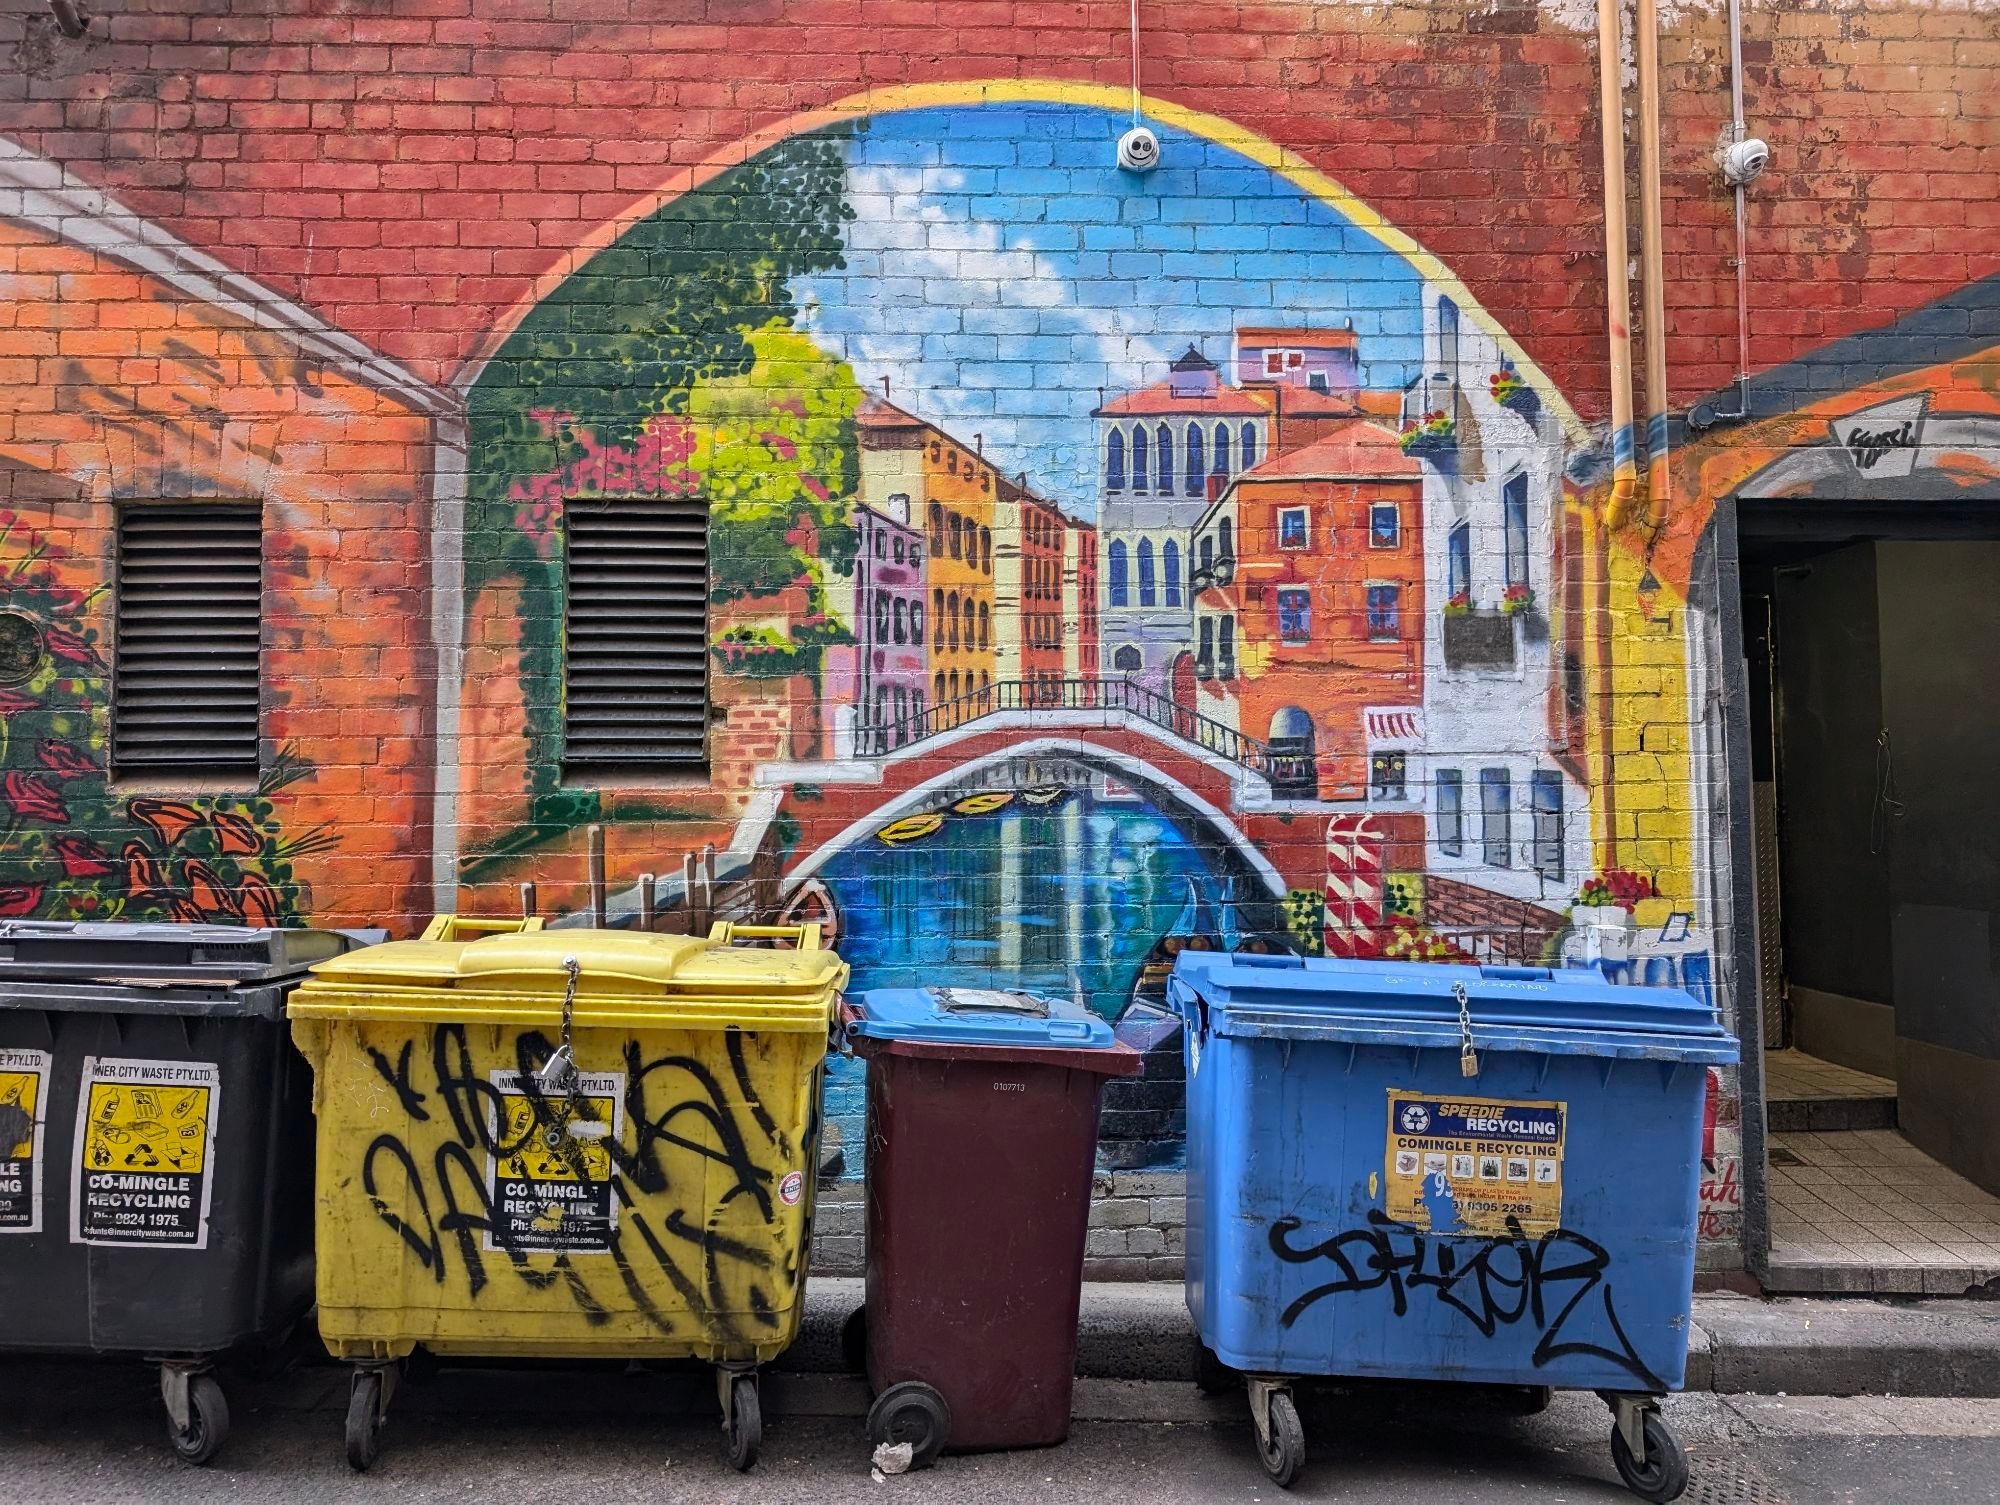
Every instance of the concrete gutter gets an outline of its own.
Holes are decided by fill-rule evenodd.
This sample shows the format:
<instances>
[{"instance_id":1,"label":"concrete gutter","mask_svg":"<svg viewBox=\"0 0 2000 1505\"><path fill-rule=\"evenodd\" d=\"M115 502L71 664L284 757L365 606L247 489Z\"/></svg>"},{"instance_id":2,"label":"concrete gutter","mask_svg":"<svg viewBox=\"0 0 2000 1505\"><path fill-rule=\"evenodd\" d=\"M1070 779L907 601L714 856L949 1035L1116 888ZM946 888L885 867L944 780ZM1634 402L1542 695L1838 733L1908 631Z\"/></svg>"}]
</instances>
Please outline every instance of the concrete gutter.
<instances>
[{"instance_id":1,"label":"concrete gutter","mask_svg":"<svg viewBox=\"0 0 2000 1505\"><path fill-rule=\"evenodd\" d=\"M1930 1397L2000 1398L2000 1302L1945 1300L1898 1303L1874 1300L1759 1299L1720 1294L1695 1298L1686 1389L1692 1391L1836 1396L1885 1394ZM1192 1382L1192 1332L1178 1283L1086 1283L1080 1312L1077 1373L1093 1381L1121 1382ZM776 1365L781 1371L832 1376L845 1371L840 1339L842 1324L864 1301L861 1279L816 1277L808 1284L807 1309L799 1342ZM1092 1386L1100 1400L1118 1387Z\"/></svg>"}]
</instances>

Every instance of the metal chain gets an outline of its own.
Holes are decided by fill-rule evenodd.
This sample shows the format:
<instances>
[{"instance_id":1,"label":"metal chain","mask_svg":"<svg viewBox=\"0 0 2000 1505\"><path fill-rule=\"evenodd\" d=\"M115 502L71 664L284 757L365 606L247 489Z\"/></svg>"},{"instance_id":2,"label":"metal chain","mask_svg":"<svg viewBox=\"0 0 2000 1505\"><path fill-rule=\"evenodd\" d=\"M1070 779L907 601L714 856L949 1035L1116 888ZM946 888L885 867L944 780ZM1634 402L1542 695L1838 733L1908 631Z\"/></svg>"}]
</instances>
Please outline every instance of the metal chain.
<instances>
[{"instance_id":1,"label":"metal chain","mask_svg":"<svg viewBox=\"0 0 2000 1505\"><path fill-rule=\"evenodd\" d=\"M1454 996L1458 1004L1458 1021L1460 1029L1460 1067L1462 1077L1469 1078L1476 1077L1479 1073L1478 1057L1474 1047L1468 992L1463 982L1455 981L1452 986Z\"/></svg>"}]
</instances>

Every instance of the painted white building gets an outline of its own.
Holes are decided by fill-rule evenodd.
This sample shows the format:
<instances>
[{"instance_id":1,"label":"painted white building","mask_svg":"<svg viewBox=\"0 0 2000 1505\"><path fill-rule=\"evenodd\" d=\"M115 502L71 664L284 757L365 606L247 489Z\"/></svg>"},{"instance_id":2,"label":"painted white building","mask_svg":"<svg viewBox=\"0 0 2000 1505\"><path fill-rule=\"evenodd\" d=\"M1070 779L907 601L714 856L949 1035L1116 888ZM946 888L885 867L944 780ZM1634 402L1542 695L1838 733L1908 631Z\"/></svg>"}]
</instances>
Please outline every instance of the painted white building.
<instances>
[{"instance_id":1,"label":"painted white building","mask_svg":"<svg viewBox=\"0 0 2000 1505\"><path fill-rule=\"evenodd\" d=\"M1100 658L1106 675L1132 675L1156 689L1171 689L1178 662L1186 657L1187 703L1192 704L1193 600L1189 587L1190 547L1195 527L1226 480L1268 452L1269 403L1221 382L1218 366L1192 347L1172 365L1168 380L1112 399L1096 410L1100 482L1099 529Z\"/></svg>"},{"instance_id":2,"label":"painted white building","mask_svg":"<svg viewBox=\"0 0 2000 1505\"><path fill-rule=\"evenodd\" d=\"M1513 381L1497 339L1462 316L1454 301L1429 285L1424 289L1424 370L1405 395L1404 422L1421 424L1428 434L1411 449L1424 464L1426 598L1422 718L1369 717L1371 761L1400 756L1408 773L1403 800L1370 800L1386 809L1425 806L1428 871L1557 910L1592 876L1588 793L1555 756L1550 707L1560 673L1550 627L1555 619L1564 452L1561 428L1530 387Z\"/></svg>"}]
</instances>

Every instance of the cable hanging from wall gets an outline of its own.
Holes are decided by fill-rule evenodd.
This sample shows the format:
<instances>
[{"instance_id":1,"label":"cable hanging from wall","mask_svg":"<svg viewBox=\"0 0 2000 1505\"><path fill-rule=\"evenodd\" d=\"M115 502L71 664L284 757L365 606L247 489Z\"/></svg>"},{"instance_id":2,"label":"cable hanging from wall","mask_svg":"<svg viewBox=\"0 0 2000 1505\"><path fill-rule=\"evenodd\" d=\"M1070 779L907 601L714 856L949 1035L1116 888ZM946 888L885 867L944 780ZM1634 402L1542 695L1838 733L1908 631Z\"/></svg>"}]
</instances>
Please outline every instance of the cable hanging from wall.
<instances>
[{"instance_id":1,"label":"cable hanging from wall","mask_svg":"<svg viewBox=\"0 0 2000 1505\"><path fill-rule=\"evenodd\" d=\"M1141 88L1141 60L1138 0L1130 0L1131 106L1131 126L1121 137L1117 146L1117 160L1120 167L1136 173L1148 172L1159 164L1160 144L1156 134L1143 124Z\"/></svg>"}]
</instances>

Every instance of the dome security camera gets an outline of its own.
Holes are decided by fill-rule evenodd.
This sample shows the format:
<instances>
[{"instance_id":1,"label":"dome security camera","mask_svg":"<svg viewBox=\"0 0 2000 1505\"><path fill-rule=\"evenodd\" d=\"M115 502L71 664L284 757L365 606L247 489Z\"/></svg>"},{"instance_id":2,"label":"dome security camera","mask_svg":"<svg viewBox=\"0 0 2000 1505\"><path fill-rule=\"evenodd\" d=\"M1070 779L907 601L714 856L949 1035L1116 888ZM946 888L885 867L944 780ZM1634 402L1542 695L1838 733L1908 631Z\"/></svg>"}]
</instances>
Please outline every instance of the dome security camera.
<instances>
[{"instance_id":1,"label":"dome security camera","mask_svg":"<svg viewBox=\"0 0 2000 1505\"><path fill-rule=\"evenodd\" d=\"M1139 173L1148 172L1158 165L1160 154L1159 140L1153 131L1143 126L1134 126L1120 138L1117 147L1117 161L1120 168Z\"/></svg>"},{"instance_id":2,"label":"dome security camera","mask_svg":"<svg viewBox=\"0 0 2000 1505\"><path fill-rule=\"evenodd\" d=\"M1727 181L1733 186L1745 186L1761 174L1769 165L1771 153L1768 144L1761 139L1752 137L1737 142L1726 148L1722 157L1722 170Z\"/></svg>"}]
</instances>

